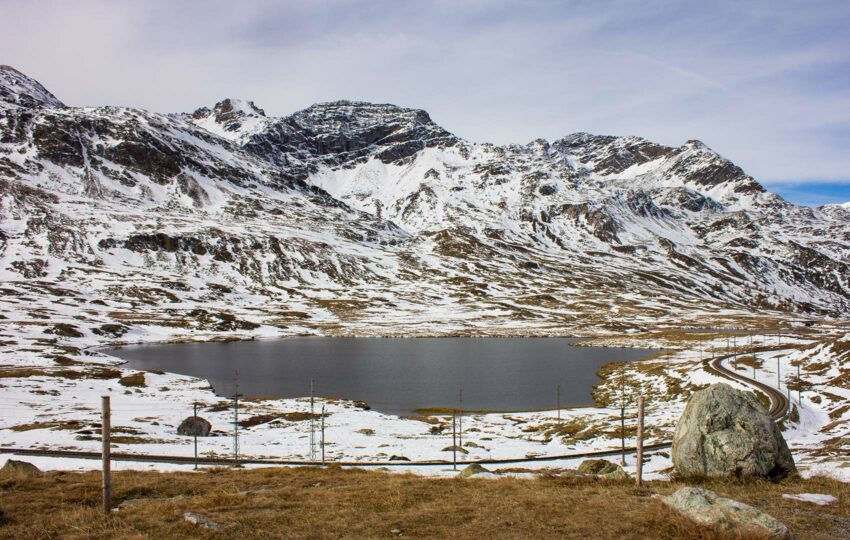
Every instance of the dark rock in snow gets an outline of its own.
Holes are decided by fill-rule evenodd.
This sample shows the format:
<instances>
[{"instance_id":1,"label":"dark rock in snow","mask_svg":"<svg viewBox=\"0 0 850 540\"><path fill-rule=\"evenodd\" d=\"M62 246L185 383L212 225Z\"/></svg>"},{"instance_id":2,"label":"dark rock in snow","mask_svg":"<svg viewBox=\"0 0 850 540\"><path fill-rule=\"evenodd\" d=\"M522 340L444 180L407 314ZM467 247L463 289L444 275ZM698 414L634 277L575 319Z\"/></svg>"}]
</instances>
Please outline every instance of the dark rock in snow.
<instances>
[{"instance_id":1,"label":"dark rock in snow","mask_svg":"<svg viewBox=\"0 0 850 540\"><path fill-rule=\"evenodd\" d=\"M192 436L199 436L204 437L209 436L211 429L211 423L205 419L197 416L190 416L183 420L177 429L177 433L181 435Z\"/></svg>"}]
</instances>

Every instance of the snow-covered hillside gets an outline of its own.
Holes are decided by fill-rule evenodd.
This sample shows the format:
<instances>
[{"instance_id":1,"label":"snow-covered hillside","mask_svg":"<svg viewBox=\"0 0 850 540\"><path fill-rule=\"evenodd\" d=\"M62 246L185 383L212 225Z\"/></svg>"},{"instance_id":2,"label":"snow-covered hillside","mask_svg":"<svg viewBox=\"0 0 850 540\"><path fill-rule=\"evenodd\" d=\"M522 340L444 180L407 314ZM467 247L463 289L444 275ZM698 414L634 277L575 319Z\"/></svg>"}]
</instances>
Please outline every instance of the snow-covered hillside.
<instances>
[{"instance_id":1,"label":"snow-covered hillside","mask_svg":"<svg viewBox=\"0 0 850 540\"><path fill-rule=\"evenodd\" d=\"M251 101L229 99L191 113L169 115L118 107L67 107L37 82L11 68L0 66L0 378L6 399L0 434L5 445L94 449L99 443L89 435L100 393L117 393L115 417L143 452L185 452L172 427L199 400L219 425L228 421L206 381L172 374L145 373L149 387L129 389L118 378L133 373L93 347L139 341L209 340L297 334L356 335L595 335L598 343L669 348L668 355L629 366L636 385L657 390L648 413L653 437L666 437L690 390L713 380L702 357L729 349L729 334L711 327L742 328L761 336L760 374L772 380L771 365L787 375L797 364L818 377L801 395L809 406L795 422L792 440L817 467L844 443L836 435L848 422L844 396L846 337L837 342L835 325L807 325L850 313L850 208L834 205L813 209L787 203L697 140L669 148L640 138L572 134L558 140L500 147L462 140L434 123L426 112L389 105L346 101L318 104L283 118L272 118ZM431 423L388 417L346 403L332 406L329 429L339 437L338 455L369 460L395 454L432 459L448 444L448 436L423 444L433 433ZM475 416L469 425L489 438L470 457L615 447L611 437L544 437L552 412L528 413L520 420L501 414ZM305 446L294 438L281 447L279 426L262 424L244 446L255 455L300 456ZM619 408L571 410L577 423L602 429L615 423ZM285 400L250 403L252 414L303 409L303 401ZM777 329L775 340L803 349L801 354L769 351L768 334ZM359 428L368 425L393 434L372 439ZM210 441L208 451L226 451L229 437ZM670 461L658 458L652 467L666 468ZM610 378L596 388L604 395Z\"/></svg>"},{"instance_id":2,"label":"snow-covered hillside","mask_svg":"<svg viewBox=\"0 0 850 540\"><path fill-rule=\"evenodd\" d=\"M389 105L346 101L318 104L283 118L271 118L252 102L229 99L190 114L167 115L120 107L68 108L35 81L7 66L0 70L0 278L3 282L2 311L10 321L7 342L15 343L36 328L73 339L160 339L208 332L457 333L568 333L583 329L633 330L653 321L692 321L695 314L748 313L846 315L850 289L850 227L843 209L798 207L767 191L745 172L696 140L671 148L639 138L573 134L558 140L500 147L461 140L434 123L426 112Z\"/></svg>"}]
</instances>

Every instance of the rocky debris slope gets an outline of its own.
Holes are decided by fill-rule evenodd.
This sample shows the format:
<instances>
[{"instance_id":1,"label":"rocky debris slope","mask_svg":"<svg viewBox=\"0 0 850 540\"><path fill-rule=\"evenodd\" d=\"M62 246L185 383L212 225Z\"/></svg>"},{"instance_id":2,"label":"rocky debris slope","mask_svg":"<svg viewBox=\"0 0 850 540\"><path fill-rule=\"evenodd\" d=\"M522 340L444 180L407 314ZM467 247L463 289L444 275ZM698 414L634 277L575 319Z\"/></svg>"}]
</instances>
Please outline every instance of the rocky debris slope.
<instances>
[{"instance_id":1,"label":"rocky debris slope","mask_svg":"<svg viewBox=\"0 0 850 540\"><path fill-rule=\"evenodd\" d=\"M719 383L693 393L676 427L673 441L672 456L674 466L678 474L684 477L756 477L780 479L797 472L793 458L780 430L770 417L762 404L753 393L735 389L724 383Z\"/></svg>"},{"instance_id":2,"label":"rocky debris slope","mask_svg":"<svg viewBox=\"0 0 850 540\"><path fill-rule=\"evenodd\" d=\"M567 332L579 327L616 331L640 329L647 321L683 321L699 313L846 314L849 296L850 225L840 208L813 209L795 206L768 192L742 170L695 140L672 148L638 138L574 134L552 142L537 140L525 145L494 146L461 140L435 123L425 111L382 104L343 101L317 104L283 118L272 118L252 102L229 99L190 114L167 115L123 107L68 108L35 81L8 67L0 67L0 275L4 283L0 310L12 318L0 340L0 347L41 346L45 340L133 340L221 333L331 332L336 333L506 333L520 326L525 333Z\"/></svg>"}]
</instances>

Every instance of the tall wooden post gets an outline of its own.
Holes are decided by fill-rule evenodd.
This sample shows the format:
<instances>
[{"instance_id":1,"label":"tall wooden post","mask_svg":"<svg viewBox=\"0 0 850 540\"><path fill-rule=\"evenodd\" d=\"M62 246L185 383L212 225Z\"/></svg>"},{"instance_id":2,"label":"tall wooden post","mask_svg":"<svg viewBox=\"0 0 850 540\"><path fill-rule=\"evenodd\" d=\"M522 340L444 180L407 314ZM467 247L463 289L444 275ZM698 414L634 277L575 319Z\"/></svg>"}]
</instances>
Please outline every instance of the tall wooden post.
<instances>
[{"instance_id":1,"label":"tall wooden post","mask_svg":"<svg viewBox=\"0 0 850 540\"><path fill-rule=\"evenodd\" d=\"M621 457L622 465L625 465L625 441L624 437L625 433L624 424L625 402L625 385L624 368L621 368L620 376L621 396L621 441L622 453Z\"/></svg>"},{"instance_id":2,"label":"tall wooden post","mask_svg":"<svg viewBox=\"0 0 850 540\"><path fill-rule=\"evenodd\" d=\"M636 486L641 488L642 482L643 448L644 420L644 396L640 395L638 399L638 414L637 437L636 445L637 449L636 464Z\"/></svg>"},{"instance_id":3,"label":"tall wooden post","mask_svg":"<svg viewBox=\"0 0 850 540\"><path fill-rule=\"evenodd\" d=\"M309 443L310 447L309 452L309 461L315 461L315 426L314 403L314 381L312 377L310 380L310 436Z\"/></svg>"},{"instance_id":4,"label":"tall wooden post","mask_svg":"<svg viewBox=\"0 0 850 540\"><path fill-rule=\"evenodd\" d=\"M777 357L777 388L781 390L780 366L780 359L781 358Z\"/></svg>"},{"instance_id":5,"label":"tall wooden post","mask_svg":"<svg viewBox=\"0 0 850 540\"><path fill-rule=\"evenodd\" d=\"M800 406L802 405L801 392L802 385L801 378L800 365L798 362L797 367L797 374L798 396L798 402Z\"/></svg>"},{"instance_id":6,"label":"tall wooden post","mask_svg":"<svg viewBox=\"0 0 850 540\"><path fill-rule=\"evenodd\" d=\"M233 433L233 449L234 467L239 467L239 452L238 429L238 398L241 396L238 393L233 396L234 408Z\"/></svg>"},{"instance_id":7,"label":"tall wooden post","mask_svg":"<svg viewBox=\"0 0 850 540\"><path fill-rule=\"evenodd\" d=\"M625 447L625 439L624 435L625 431L624 424L624 419L625 407L622 405L620 411L621 413L621 462L625 467L626 461L625 454L626 456Z\"/></svg>"},{"instance_id":8,"label":"tall wooden post","mask_svg":"<svg viewBox=\"0 0 850 540\"><path fill-rule=\"evenodd\" d=\"M463 391L460 387L459 394L459 403L458 426L458 446L462 446L462 436L463 430L462 426L463 408Z\"/></svg>"},{"instance_id":9,"label":"tall wooden post","mask_svg":"<svg viewBox=\"0 0 850 540\"><path fill-rule=\"evenodd\" d=\"M197 433L197 411L198 405L196 401L193 405L193 415L195 419L196 427L195 425L194 442L194 470L198 470L198 456Z\"/></svg>"},{"instance_id":10,"label":"tall wooden post","mask_svg":"<svg viewBox=\"0 0 850 540\"><path fill-rule=\"evenodd\" d=\"M111 442L111 419L110 396L102 396L102 483L103 509L105 513L111 512L111 464L110 460Z\"/></svg>"},{"instance_id":11,"label":"tall wooden post","mask_svg":"<svg viewBox=\"0 0 850 540\"><path fill-rule=\"evenodd\" d=\"M325 462L325 405L322 405L321 420L321 460L324 465Z\"/></svg>"},{"instance_id":12,"label":"tall wooden post","mask_svg":"<svg viewBox=\"0 0 850 540\"><path fill-rule=\"evenodd\" d=\"M453 456L453 469L457 471L457 448L456 425L456 415L453 411L452 418L452 438L453 442L452 446Z\"/></svg>"},{"instance_id":13,"label":"tall wooden post","mask_svg":"<svg viewBox=\"0 0 850 540\"><path fill-rule=\"evenodd\" d=\"M559 426L561 422L561 415L560 394L560 385L557 385L557 392L556 390L557 398L557 420Z\"/></svg>"}]
</instances>

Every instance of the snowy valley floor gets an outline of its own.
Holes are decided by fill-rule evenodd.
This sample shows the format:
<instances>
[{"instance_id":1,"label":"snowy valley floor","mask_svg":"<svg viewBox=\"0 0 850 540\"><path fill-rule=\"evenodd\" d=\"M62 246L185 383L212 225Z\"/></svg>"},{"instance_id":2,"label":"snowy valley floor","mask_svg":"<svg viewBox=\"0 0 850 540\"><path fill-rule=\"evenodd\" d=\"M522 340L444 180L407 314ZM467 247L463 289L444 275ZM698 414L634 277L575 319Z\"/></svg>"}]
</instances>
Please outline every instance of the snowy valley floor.
<instances>
[{"instance_id":1,"label":"snowy valley floor","mask_svg":"<svg viewBox=\"0 0 850 540\"><path fill-rule=\"evenodd\" d=\"M725 353L733 345L756 352L725 364L744 375L775 386L779 367L782 392L790 391L792 413L781 425L803 476L826 475L850 482L850 338L840 326L786 327L780 338L774 320L761 322L750 343L748 334L720 332L716 320L690 331L663 329L627 334L574 331L563 334L586 335L585 345L611 345L656 348L665 350L639 362L607 365L600 372L602 380L593 391L597 406L562 410L560 423L556 411L472 414L463 417L462 461L546 457L620 448L620 403L626 401L626 447L635 445L635 397L642 392L647 398L647 444L668 442L689 395L701 386L720 381L731 382L707 369L707 358ZM188 335L158 333L150 328L115 340L92 335L72 336L45 333L44 325L20 323L6 319L0 351L0 448L100 451L100 396L111 394L114 452L171 456L193 456L193 438L176 435L177 424L192 413L193 402L200 403L199 414L213 423L213 436L198 439L201 456L224 457L232 455L232 409L228 400L215 395L205 380L167 373L138 372L121 367L119 359L96 352L100 346L136 341L187 340ZM390 470L432 476L453 476L450 417L442 415L401 418L361 408L358 404L339 400L318 400L318 407L325 406L325 454L328 462L395 462ZM309 460L310 454L309 399L249 400L240 403L240 455L257 459ZM576 468L581 458L487 466L494 471L524 476ZM99 462L67 458L23 457L44 469L95 469ZM650 479L666 479L671 471L669 450L652 451L644 469ZM185 470L192 466L116 462L115 469ZM745 328L752 320L738 322L731 315L721 327ZM405 461L447 461L445 466L419 466ZM273 337L261 327L256 333L224 337ZM222 339L220 334L194 334L191 339ZM626 470L634 472L634 455L626 455ZM801 367L802 381L797 382L797 364ZM330 334L317 328L307 333Z\"/></svg>"}]
</instances>

